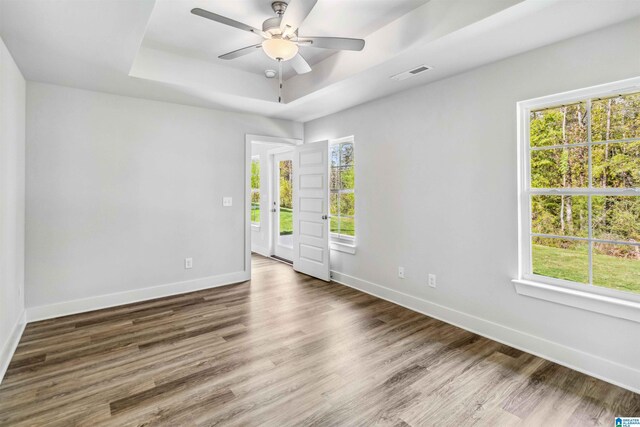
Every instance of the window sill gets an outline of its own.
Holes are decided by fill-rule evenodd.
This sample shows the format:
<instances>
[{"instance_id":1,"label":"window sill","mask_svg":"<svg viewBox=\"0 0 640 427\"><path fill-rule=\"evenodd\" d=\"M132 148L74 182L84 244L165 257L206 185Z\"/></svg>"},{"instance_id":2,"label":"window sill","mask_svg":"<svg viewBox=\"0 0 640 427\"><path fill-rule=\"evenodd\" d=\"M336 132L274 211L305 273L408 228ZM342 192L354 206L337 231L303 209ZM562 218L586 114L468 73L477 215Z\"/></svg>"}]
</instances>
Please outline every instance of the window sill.
<instances>
[{"instance_id":1,"label":"window sill","mask_svg":"<svg viewBox=\"0 0 640 427\"><path fill-rule=\"evenodd\" d=\"M561 304L632 321L640 323L640 303L596 294L528 280L514 279L512 281L518 294Z\"/></svg>"},{"instance_id":2,"label":"window sill","mask_svg":"<svg viewBox=\"0 0 640 427\"><path fill-rule=\"evenodd\" d=\"M356 246L353 244L349 244L341 242L334 241L330 241L330 249L333 250L345 253L351 254L355 254L356 252Z\"/></svg>"},{"instance_id":3,"label":"window sill","mask_svg":"<svg viewBox=\"0 0 640 427\"><path fill-rule=\"evenodd\" d=\"M252 222L251 226L251 230L254 231L260 231L261 227L260 224L253 224Z\"/></svg>"}]
</instances>

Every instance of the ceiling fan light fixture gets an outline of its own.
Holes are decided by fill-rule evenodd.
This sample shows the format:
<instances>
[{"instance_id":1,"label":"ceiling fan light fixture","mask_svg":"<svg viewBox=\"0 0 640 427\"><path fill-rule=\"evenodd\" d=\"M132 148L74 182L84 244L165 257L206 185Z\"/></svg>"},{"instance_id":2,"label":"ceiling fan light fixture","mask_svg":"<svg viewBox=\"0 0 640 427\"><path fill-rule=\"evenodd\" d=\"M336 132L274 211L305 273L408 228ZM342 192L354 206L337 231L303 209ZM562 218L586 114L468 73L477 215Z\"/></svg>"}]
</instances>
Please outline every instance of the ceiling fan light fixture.
<instances>
[{"instance_id":1,"label":"ceiling fan light fixture","mask_svg":"<svg viewBox=\"0 0 640 427\"><path fill-rule=\"evenodd\" d=\"M262 47L265 53L271 58L275 60L279 60L286 61L291 59L297 55L298 51L298 46L293 42L289 40L280 38L270 38L272 39L267 39L262 42Z\"/></svg>"}]
</instances>

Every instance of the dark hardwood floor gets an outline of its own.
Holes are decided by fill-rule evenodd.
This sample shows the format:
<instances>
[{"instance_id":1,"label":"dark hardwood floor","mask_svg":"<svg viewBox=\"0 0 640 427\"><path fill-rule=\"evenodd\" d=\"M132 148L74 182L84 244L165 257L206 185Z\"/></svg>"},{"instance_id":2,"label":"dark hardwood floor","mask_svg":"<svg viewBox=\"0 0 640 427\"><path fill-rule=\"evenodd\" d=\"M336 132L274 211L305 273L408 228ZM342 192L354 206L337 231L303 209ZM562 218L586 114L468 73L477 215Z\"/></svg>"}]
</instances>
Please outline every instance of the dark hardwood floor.
<instances>
[{"instance_id":1,"label":"dark hardwood floor","mask_svg":"<svg viewBox=\"0 0 640 427\"><path fill-rule=\"evenodd\" d=\"M268 425L272 426L297 425L519 425L613 425L614 416L640 416L639 395L335 283L327 283L293 272L290 266L255 255L251 282L34 323L28 325L0 389L0 425Z\"/></svg>"}]
</instances>

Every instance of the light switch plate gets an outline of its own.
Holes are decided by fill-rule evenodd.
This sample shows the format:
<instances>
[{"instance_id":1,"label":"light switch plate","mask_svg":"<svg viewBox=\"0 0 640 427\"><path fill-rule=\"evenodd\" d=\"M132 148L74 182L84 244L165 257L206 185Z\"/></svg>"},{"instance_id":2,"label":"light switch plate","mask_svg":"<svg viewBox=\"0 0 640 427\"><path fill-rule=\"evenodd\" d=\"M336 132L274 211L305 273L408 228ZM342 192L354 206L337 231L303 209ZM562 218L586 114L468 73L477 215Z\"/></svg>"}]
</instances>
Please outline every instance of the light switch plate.
<instances>
[{"instance_id":1,"label":"light switch plate","mask_svg":"<svg viewBox=\"0 0 640 427\"><path fill-rule=\"evenodd\" d=\"M228 207L232 206L232 197L223 197L223 205L224 207Z\"/></svg>"}]
</instances>

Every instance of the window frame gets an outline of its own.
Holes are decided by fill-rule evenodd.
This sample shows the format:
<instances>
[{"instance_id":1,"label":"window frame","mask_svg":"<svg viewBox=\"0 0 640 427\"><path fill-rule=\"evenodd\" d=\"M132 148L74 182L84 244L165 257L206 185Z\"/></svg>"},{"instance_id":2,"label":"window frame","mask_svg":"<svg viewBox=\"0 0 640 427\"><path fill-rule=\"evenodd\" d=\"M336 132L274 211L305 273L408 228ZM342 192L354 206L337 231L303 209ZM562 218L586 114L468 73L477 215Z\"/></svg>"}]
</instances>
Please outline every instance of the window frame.
<instances>
[{"instance_id":1,"label":"window frame","mask_svg":"<svg viewBox=\"0 0 640 427\"><path fill-rule=\"evenodd\" d=\"M250 201L253 200L253 194L257 192L259 195L259 203L258 203L260 213L262 210L262 204L261 191L262 187L261 176L261 160L259 155L254 155L256 156L251 156L250 167L250 178L252 174L252 170L251 166L253 162L257 162L259 166L259 175L258 173L259 183L260 187L256 189L251 186L251 182L249 183L250 187ZM250 222L253 229L259 229L261 226L261 221L255 222L251 219L251 213L252 209L250 207ZM259 217L262 219L262 216Z\"/></svg>"},{"instance_id":2,"label":"window frame","mask_svg":"<svg viewBox=\"0 0 640 427\"><path fill-rule=\"evenodd\" d=\"M334 244L332 249L339 250L350 253L354 253L350 247L355 247L357 235L356 230L356 213L352 216L345 215L341 215L338 209L338 216L329 214L329 222L332 217L343 218L352 218L354 223L354 236L347 235L339 233L330 232L330 242ZM329 154L331 151L332 146L350 143L353 145L354 155L354 161L353 165L355 177L355 139L353 135L329 141ZM356 198L356 188L355 179L354 180L354 189L348 189L332 190L330 185L329 192L329 196L331 199L331 194L354 194L354 203ZM331 163L331 159L329 159L329 176L331 176L331 171L333 167Z\"/></svg>"},{"instance_id":3,"label":"window frame","mask_svg":"<svg viewBox=\"0 0 640 427\"><path fill-rule=\"evenodd\" d=\"M640 196L640 188L603 188L593 187L591 150L593 146L602 145L605 141L593 142L591 132L591 100L598 98L606 98L640 92L640 78L633 78L616 82L520 102L517 103L518 135L518 219L519 224L518 247L518 278L513 280L519 293L583 308L618 317L631 318L625 315L618 316L607 309L592 309L593 301L588 304L567 302L567 295L590 298L602 302L618 305L622 304L634 310L631 320L640 321L640 298L640 294L613 289L593 284L593 268L592 259L593 245L589 244L589 283L581 283L535 274L532 267L531 238L539 236L593 242L615 243L640 246L640 244L621 241L612 241L594 238L591 214L591 201L589 197L589 215L588 236L584 238L580 237L552 235L533 233L531 221L531 195L614 196ZM564 145L539 147L533 149L530 145L530 112L539 110L573 104L585 101L587 110L587 141L569 145L573 147L589 147L588 172L588 188L548 189L531 188L530 183L531 178L530 157L532 151L543 149L566 148ZM605 143L640 141L640 137L622 140L610 140ZM557 291L565 293L560 302L556 296L548 295Z\"/></svg>"}]
</instances>

